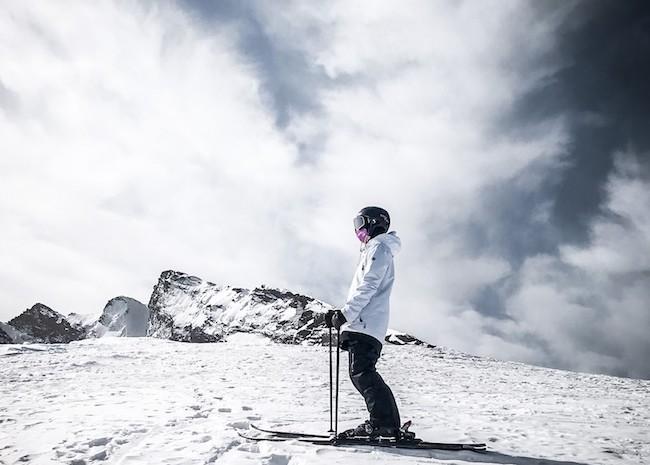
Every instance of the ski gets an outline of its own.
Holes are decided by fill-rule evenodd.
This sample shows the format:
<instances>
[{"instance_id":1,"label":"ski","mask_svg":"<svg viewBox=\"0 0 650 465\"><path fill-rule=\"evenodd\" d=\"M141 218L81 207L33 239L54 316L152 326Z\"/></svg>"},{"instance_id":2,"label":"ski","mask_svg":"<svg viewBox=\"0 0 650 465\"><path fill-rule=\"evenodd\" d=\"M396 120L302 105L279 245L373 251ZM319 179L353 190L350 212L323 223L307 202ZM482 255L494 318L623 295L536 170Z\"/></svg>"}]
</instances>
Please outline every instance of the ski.
<instances>
[{"instance_id":1,"label":"ski","mask_svg":"<svg viewBox=\"0 0 650 465\"><path fill-rule=\"evenodd\" d=\"M299 442L317 445L333 445L331 440L327 439L315 438L310 438L309 436L299 437L295 437L267 436L250 436L243 433L237 430L238 435L242 438L248 440L260 442L261 441L280 442L284 442L293 440Z\"/></svg>"},{"instance_id":2,"label":"ski","mask_svg":"<svg viewBox=\"0 0 650 465\"><path fill-rule=\"evenodd\" d=\"M441 450L460 451L464 450L478 452L486 452L486 445L482 443L439 443L416 440L417 441L399 442L392 440L383 440L355 438L345 439L324 439L321 437L311 437L307 436L299 437L286 437L276 436L256 437L246 435L238 431L238 435L245 439L255 441L261 441L282 442L290 440L316 445L345 446L365 446L401 449L428 450Z\"/></svg>"},{"instance_id":3,"label":"ski","mask_svg":"<svg viewBox=\"0 0 650 465\"><path fill-rule=\"evenodd\" d=\"M304 437L309 438L313 438L330 439L331 436L319 434L300 433L294 432L283 431L268 429L261 428L254 424L249 425L254 429L258 431L274 435L274 436L288 439L293 438L299 438Z\"/></svg>"},{"instance_id":4,"label":"ski","mask_svg":"<svg viewBox=\"0 0 650 465\"><path fill-rule=\"evenodd\" d=\"M277 438L283 438L288 439L297 438L314 438L331 440L333 436L318 434L303 433L297 432L292 432L262 428L254 424L249 425L254 429L258 431L272 435ZM465 447L481 449L486 447L486 443L435 443L424 441L418 439L419 443L423 444L444 445L460 445ZM355 441L368 441L368 438L348 438ZM384 440L385 443L388 440Z\"/></svg>"},{"instance_id":5,"label":"ski","mask_svg":"<svg viewBox=\"0 0 650 465\"><path fill-rule=\"evenodd\" d=\"M480 452L486 450L486 445L482 443L442 443L423 441L418 439L409 441L398 441L386 439L382 440L361 438L351 438L347 439L337 439L335 445L366 445L376 447L382 447L402 449L431 450L466 450Z\"/></svg>"}]
</instances>

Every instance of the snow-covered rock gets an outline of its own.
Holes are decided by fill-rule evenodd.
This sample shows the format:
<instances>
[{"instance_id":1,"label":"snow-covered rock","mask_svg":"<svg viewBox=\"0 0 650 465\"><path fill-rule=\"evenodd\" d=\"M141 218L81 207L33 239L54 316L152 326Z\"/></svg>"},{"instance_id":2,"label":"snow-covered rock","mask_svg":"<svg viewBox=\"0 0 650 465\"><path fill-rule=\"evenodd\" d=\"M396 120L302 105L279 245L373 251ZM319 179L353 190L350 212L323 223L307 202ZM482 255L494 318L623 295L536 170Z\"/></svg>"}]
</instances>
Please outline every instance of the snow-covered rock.
<instances>
[{"instance_id":1,"label":"snow-covered rock","mask_svg":"<svg viewBox=\"0 0 650 465\"><path fill-rule=\"evenodd\" d=\"M148 307L133 298L121 296L112 299L107 303L100 317L90 328L88 332L88 337L120 336L125 337L139 337L146 336L148 330L150 313ZM80 319L80 323L82 324L83 319Z\"/></svg>"},{"instance_id":2,"label":"snow-covered rock","mask_svg":"<svg viewBox=\"0 0 650 465\"><path fill-rule=\"evenodd\" d=\"M89 328L95 324L98 319L96 315L84 315L76 313L70 313L65 317L71 324L71 325L83 328Z\"/></svg>"},{"instance_id":3,"label":"snow-covered rock","mask_svg":"<svg viewBox=\"0 0 650 465\"><path fill-rule=\"evenodd\" d=\"M0 322L0 344L20 344L26 342L30 342L34 340L33 338L23 332L18 330L12 326L8 324Z\"/></svg>"},{"instance_id":4,"label":"snow-covered rock","mask_svg":"<svg viewBox=\"0 0 650 465\"><path fill-rule=\"evenodd\" d=\"M418 339L408 334L401 332L395 330L389 329L385 338L385 342L396 345L422 345L430 348L434 348L435 346Z\"/></svg>"},{"instance_id":5,"label":"snow-covered rock","mask_svg":"<svg viewBox=\"0 0 650 465\"><path fill-rule=\"evenodd\" d=\"M251 290L227 286L220 286L203 280L197 277L174 271L165 271L161 275L149 302L150 316L149 336L187 342L214 342L223 340L229 333L246 332L261 334L277 342L297 344L303 342L324 343L327 331L323 324L324 314L331 306L313 298L283 290L261 287Z\"/></svg>"},{"instance_id":6,"label":"snow-covered rock","mask_svg":"<svg viewBox=\"0 0 650 465\"><path fill-rule=\"evenodd\" d=\"M32 342L59 343L67 343L85 338L85 332L79 328L72 325L63 315L40 303L36 303L32 308L26 310L17 317L9 321L8 324ZM14 337L14 342L17 342Z\"/></svg>"}]
</instances>

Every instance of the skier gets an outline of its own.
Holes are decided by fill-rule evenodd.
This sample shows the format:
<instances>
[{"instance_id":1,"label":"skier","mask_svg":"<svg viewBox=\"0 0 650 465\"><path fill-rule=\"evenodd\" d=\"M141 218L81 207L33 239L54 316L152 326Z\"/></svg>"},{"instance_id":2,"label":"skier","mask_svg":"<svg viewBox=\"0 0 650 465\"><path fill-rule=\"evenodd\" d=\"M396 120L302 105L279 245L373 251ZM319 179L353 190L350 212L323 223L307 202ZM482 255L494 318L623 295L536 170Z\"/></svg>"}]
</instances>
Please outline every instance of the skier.
<instances>
[{"instance_id":1,"label":"skier","mask_svg":"<svg viewBox=\"0 0 650 465\"><path fill-rule=\"evenodd\" d=\"M361 241L360 258L349 291L346 303L340 310L331 310L326 315L325 321L327 326L342 330L340 337L340 348L349 352L349 376L354 386L364 398L369 414L370 419L355 428L343 432L338 436L344 438L363 436L368 437L382 436L400 438L400 416L393 393L376 370L375 366L380 356L389 321L389 300L394 280L393 256L398 253L401 247L401 242L395 232L389 232L390 218L387 211L378 207L364 207L353 220L356 237Z\"/></svg>"}]
</instances>

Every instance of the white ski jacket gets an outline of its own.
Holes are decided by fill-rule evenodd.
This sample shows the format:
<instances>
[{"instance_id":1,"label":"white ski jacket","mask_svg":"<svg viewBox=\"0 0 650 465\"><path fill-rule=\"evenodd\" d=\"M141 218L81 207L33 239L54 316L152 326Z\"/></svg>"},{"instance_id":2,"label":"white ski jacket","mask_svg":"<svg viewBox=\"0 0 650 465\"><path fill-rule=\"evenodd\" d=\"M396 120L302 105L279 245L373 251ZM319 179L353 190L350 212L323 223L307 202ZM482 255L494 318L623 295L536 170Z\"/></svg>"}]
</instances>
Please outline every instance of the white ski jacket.
<instances>
[{"instance_id":1,"label":"white ski jacket","mask_svg":"<svg viewBox=\"0 0 650 465\"><path fill-rule=\"evenodd\" d=\"M389 319L389 301L394 279L394 268L393 257L401 250L401 241L394 231L373 237L362 247L359 262L348 293L347 301L341 310L347 321L341 328L342 331L362 333L373 337L383 344L388 327Z\"/></svg>"}]
</instances>

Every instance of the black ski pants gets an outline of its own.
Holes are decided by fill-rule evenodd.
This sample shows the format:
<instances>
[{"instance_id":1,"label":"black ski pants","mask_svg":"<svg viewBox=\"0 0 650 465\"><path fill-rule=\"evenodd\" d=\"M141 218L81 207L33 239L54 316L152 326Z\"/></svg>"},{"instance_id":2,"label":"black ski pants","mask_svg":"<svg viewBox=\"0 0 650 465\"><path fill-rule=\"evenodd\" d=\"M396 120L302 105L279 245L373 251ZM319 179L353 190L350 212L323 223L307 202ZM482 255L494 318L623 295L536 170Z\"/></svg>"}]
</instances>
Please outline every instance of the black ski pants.
<instances>
[{"instance_id":1,"label":"black ski pants","mask_svg":"<svg viewBox=\"0 0 650 465\"><path fill-rule=\"evenodd\" d=\"M370 422L375 426L394 427L398 428L401 426L399 412L395 399L391 390L376 370L376 364L380 356L381 345L371 344L362 340L351 339L345 342L349 357L349 373L352 383L364 399L370 416Z\"/></svg>"}]
</instances>

